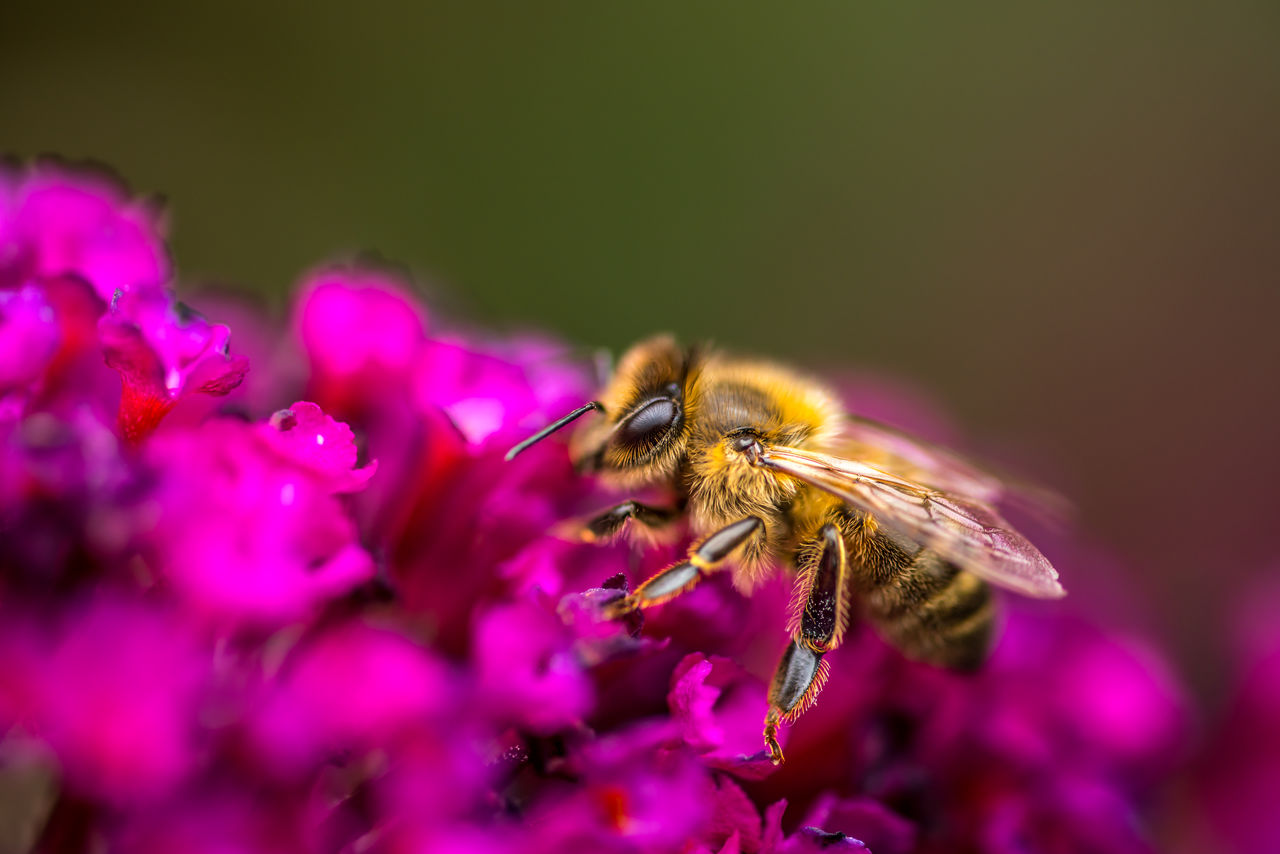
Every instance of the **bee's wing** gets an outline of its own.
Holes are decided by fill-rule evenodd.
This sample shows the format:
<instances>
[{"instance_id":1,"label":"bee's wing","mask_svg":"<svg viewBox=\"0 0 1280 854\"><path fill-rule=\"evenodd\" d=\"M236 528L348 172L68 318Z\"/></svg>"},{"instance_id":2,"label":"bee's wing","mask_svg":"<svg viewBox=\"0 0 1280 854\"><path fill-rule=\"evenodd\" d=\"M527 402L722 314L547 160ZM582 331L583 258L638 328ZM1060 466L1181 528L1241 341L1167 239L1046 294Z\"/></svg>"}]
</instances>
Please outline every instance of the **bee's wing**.
<instances>
[{"instance_id":1,"label":"bee's wing","mask_svg":"<svg viewBox=\"0 0 1280 854\"><path fill-rule=\"evenodd\" d=\"M996 473L950 450L909 435L893 427L859 416L847 416L840 438L839 456L861 462L881 471L891 473L909 481L989 505L1000 503L1019 507L1047 525L1060 528L1072 514L1071 502L1054 491Z\"/></svg>"},{"instance_id":2,"label":"bee's wing","mask_svg":"<svg viewBox=\"0 0 1280 854\"><path fill-rule=\"evenodd\" d=\"M1065 595L1056 571L1038 549L1010 527L997 511L985 502L943 492L861 462L794 448L771 447L763 453L760 463L838 497L954 563L992 583L1036 598L1057 598Z\"/></svg>"},{"instance_id":3,"label":"bee's wing","mask_svg":"<svg viewBox=\"0 0 1280 854\"><path fill-rule=\"evenodd\" d=\"M1003 480L949 450L908 435L890 426L858 416L847 416L840 437L839 455L919 483L988 503L995 503L1005 494L1006 488Z\"/></svg>"}]
</instances>

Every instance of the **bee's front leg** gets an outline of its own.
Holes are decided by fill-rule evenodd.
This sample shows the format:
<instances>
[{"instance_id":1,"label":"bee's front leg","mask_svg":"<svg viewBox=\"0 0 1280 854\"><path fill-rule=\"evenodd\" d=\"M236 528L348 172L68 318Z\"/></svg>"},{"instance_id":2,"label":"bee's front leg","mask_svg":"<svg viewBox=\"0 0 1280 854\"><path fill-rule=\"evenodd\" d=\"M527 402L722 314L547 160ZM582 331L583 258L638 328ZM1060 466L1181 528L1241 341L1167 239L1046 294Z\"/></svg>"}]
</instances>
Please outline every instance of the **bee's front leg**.
<instances>
[{"instance_id":1,"label":"bee's front leg","mask_svg":"<svg viewBox=\"0 0 1280 854\"><path fill-rule=\"evenodd\" d=\"M611 619L638 609L661 604L694 587L701 579L727 561L736 549L764 530L764 522L757 517L752 516L737 521L706 537L692 548L687 559L661 571L644 582L631 594L610 604L605 612Z\"/></svg>"},{"instance_id":2,"label":"bee's front leg","mask_svg":"<svg viewBox=\"0 0 1280 854\"><path fill-rule=\"evenodd\" d=\"M848 561L842 532L837 525L828 523L818 533L815 541L801 548L800 573L797 583L796 611L791 622L792 640L783 654L769 691L769 706L763 736L773 764L782 764L784 758L777 740L779 722L792 720L813 704L828 674L823 655L838 645L848 622Z\"/></svg>"}]
</instances>

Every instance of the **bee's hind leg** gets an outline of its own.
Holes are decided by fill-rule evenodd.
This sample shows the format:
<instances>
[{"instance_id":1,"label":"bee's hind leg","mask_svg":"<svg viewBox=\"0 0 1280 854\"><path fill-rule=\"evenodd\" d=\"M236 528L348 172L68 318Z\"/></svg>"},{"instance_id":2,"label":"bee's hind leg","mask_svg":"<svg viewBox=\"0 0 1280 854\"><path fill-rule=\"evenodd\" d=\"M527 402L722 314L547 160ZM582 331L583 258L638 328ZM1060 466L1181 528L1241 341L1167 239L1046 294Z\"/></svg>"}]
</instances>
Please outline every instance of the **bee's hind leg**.
<instances>
[{"instance_id":1,"label":"bee's hind leg","mask_svg":"<svg viewBox=\"0 0 1280 854\"><path fill-rule=\"evenodd\" d=\"M644 582L630 595L610 603L605 613L610 617L617 617L638 609L661 604L694 587L700 580L726 562L736 549L764 531L764 522L757 517L751 516L730 524L703 539L692 548L687 559L661 571Z\"/></svg>"},{"instance_id":2,"label":"bee's hind leg","mask_svg":"<svg viewBox=\"0 0 1280 854\"><path fill-rule=\"evenodd\" d=\"M764 738L772 763L781 764L784 758L777 740L779 722L792 720L813 704L826 679L827 671L823 656L839 644L848 622L849 566L842 532L835 523L823 525L814 539L803 544L798 553L797 563L799 570L790 628L792 640L784 651L771 685L768 697L769 707L765 722Z\"/></svg>"}]
</instances>

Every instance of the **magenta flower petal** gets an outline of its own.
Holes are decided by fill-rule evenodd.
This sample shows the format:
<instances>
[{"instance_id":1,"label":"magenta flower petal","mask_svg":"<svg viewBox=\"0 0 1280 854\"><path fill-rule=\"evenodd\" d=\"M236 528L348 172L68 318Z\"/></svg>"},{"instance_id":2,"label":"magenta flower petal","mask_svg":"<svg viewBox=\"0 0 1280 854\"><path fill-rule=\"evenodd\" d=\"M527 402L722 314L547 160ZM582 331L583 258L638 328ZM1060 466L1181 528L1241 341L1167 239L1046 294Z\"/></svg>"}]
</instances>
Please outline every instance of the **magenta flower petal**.
<instances>
[{"instance_id":1,"label":"magenta flower petal","mask_svg":"<svg viewBox=\"0 0 1280 854\"><path fill-rule=\"evenodd\" d=\"M573 637L557 616L527 600L490 608L477 618L474 633L473 656L479 694L477 702L496 722L516 726L538 734L548 734L579 721L589 708L592 698L591 683L573 653Z\"/></svg>"},{"instance_id":2,"label":"magenta flower petal","mask_svg":"<svg viewBox=\"0 0 1280 854\"><path fill-rule=\"evenodd\" d=\"M685 753L663 749L661 745L671 736L666 726L640 725L591 743L573 757L568 770L580 776L580 784L556 797L553 790L531 809L530 826L537 829L532 850L546 853L569 850L594 851L674 851L705 834L711 824L710 810L716 799L715 786L698 763Z\"/></svg>"},{"instance_id":3,"label":"magenta flower petal","mask_svg":"<svg viewBox=\"0 0 1280 854\"><path fill-rule=\"evenodd\" d=\"M505 450L525 435L532 424L543 425L584 401L584 372L538 347L527 352L517 347L484 347L458 340L432 340L423 348L414 376L414 400L420 408L437 407L446 412L467 441L474 446L495 445Z\"/></svg>"},{"instance_id":4,"label":"magenta flower petal","mask_svg":"<svg viewBox=\"0 0 1280 854\"><path fill-rule=\"evenodd\" d=\"M226 394L239 385L248 369L247 359L231 356L229 350L230 331L226 326L209 324L204 318L182 305L158 294L118 293L99 325L99 332L107 364L120 373L123 391L119 419L122 434L132 442L146 437L183 394L196 393L219 396Z\"/></svg>"},{"instance_id":5,"label":"magenta flower petal","mask_svg":"<svg viewBox=\"0 0 1280 854\"><path fill-rule=\"evenodd\" d=\"M529 545L546 537L549 530L571 513L569 502L586 491L563 456L525 455L507 464L502 445L478 449L470 446L443 412L437 409L423 413L398 443L370 441L370 453L381 458L380 472L398 479L384 481L381 473L371 486L371 496L385 503L379 519L388 548L390 576L409 611L430 616L439 630L442 647L462 653L467 647L473 624L472 615L494 599L505 598L516 584L501 568ZM618 570L591 574L588 588ZM382 457L383 448L400 462L395 464ZM441 567L458 567L457 572L441 571Z\"/></svg>"},{"instance_id":6,"label":"magenta flower petal","mask_svg":"<svg viewBox=\"0 0 1280 854\"><path fill-rule=\"evenodd\" d=\"M0 400L13 391L25 391L43 374L48 363L57 349L60 337L55 313L42 288L29 283L14 290L0 289Z\"/></svg>"},{"instance_id":7,"label":"magenta flower petal","mask_svg":"<svg viewBox=\"0 0 1280 854\"><path fill-rule=\"evenodd\" d=\"M720 657L708 658L697 652L686 657L675 667L667 700L674 720L681 728L681 737L688 746L716 767L733 768L739 762L748 761L761 750L761 710L765 703L765 687L761 681L747 674L729 659Z\"/></svg>"},{"instance_id":8,"label":"magenta flower petal","mask_svg":"<svg viewBox=\"0 0 1280 854\"><path fill-rule=\"evenodd\" d=\"M809 826L802 827L789 837L783 831L782 820L788 804L784 798L773 803L764 811L760 854L817 854L828 851L869 852L868 847L863 842L840 831L828 831L819 827Z\"/></svg>"},{"instance_id":9,"label":"magenta flower petal","mask_svg":"<svg viewBox=\"0 0 1280 854\"><path fill-rule=\"evenodd\" d=\"M176 619L128 601L106 598L73 608L54 626L35 626L18 615L7 613L0 641L5 667L0 675L0 715L50 745L71 785L90 796L118 803L161 798L194 770L201 750L197 723L202 691L209 674L209 662Z\"/></svg>"},{"instance_id":10,"label":"magenta flower petal","mask_svg":"<svg viewBox=\"0 0 1280 854\"><path fill-rule=\"evenodd\" d=\"M1063 850L1112 854L1155 854L1156 849L1137 824L1133 805L1114 788L1101 781L1064 773L1041 789L1033 787L1012 788L988 795L987 812L969 816L969 821L979 817L981 824L974 832L981 849L996 854L1020 854L1027 851Z\"/></svg>"},{"instance_id":11,"label":"magenta flower petal","mask_svg":"<svg viewBox=\"0 0 1280 854\"><path fill-rule=\"evenodd\" d=\"M377 469L376 461L356 469L357 450L353 432L349 426L328 416L314 403L299 400L288 409L280 410L272 416L269 423L259 428L259 434L276 453L319 478L331 493L354 492L364 488Z\"/></svg>"},{"instance_id":12,"label":"magenta flower petal","mask_svg":"<svg viewBox=\"0 0 1280 854\"><path fill-rule=\"evenodd\" d=\"M705 752L720 746L724 740L724 732L713 719L712 709L720 694L719 689L707 685L706 681L712 670L712 663L703 656L695 653L682 660L673 675L671 691L667 699L672 711L673 719L681 725L682 738L694 750Z\"/></svg>"},{"instance_id":13,"label":"magenta flower petal","mask_svg":"<svg viewBox=\"0 0 1280 854\"><path fill-rule=\"evenodd\" d=\"M602 609L606 604L625 595L624 580L620 574L605 582L605 587L592 589L580 594L571 594L562 598L557 605L556 614L574 637L573 650L576 659L585 668L593 668L616 658L633 654L652 642L634 637L629 629L637 628L643 616L637 614L624 621L605 619Z\"/></svg>"},{"instance_id":14,"label":"magenta flower petal","mask_svg":"<svg viewBox=\"0 0 1280 854\"><path fill-rule=\"evenodd\" d=\"M379 394L393 392L410 372L425 341L426 313L400 280L388 273L347 267L336 267L311 274L300 288L295 304L294 327L311 364L313 392L323 392L317 399L328 409L344 412L372 403Z\"/></svg>"},{"instance_id":15,"label":"magenta flower petal","mask_svg":"<svg viewBox=\"0 0 1280 854\"><path fill-rule=\"evenodd\" d=\"M168 257L163 244L161 219L151 206L132 200L118 182L99 173L71 169L52 162L45 162L8 179L7 202L0 202L0 285L9 277L50 277L74 275L90 282L105 305L116 291L156 291L168 280L170 272Z\"/></svg>"},{"instance_id":16,"label":"magenta flower petal","mask_svg":"<svg viewBox=\"0 0 1280 854\"><path fill-rule=\"evenodd\" d=\"M510 428L515 416L536 408L537 404L532 387L520 366L484 352L479 352L467 344L433 340L428 345L418 366L415 394L419 406L437 406L444 410L470 443L478 445Z\"/></svg>"},{"instance_id":17,"label":"magenta flower petal","mask_svg":"<svg viewBox=\"0 0 1280 854\"><path fill-rule=\"evenodd\" d=\"M284 674L270 690L253 723L256 741L267 766L301 771L330 756L393 745L397 739L440 716L460 696L452 674L435 656L399 633L358 622L345 625L305 642L284 666Z\"/></svg>"},{"instance_id":18,"label":"magenta flower petal","mask_svg":"<svg viewBox=\"0 0 1280 854\"><path fill-rule=\"evenodd\" d=\"M190 797L135 813L113 824L109 850L138 854L168 854L179 851L191 854L305 854L319 850L336 850L336 846L318 845L316 823L298 798L276 797L261 791L227 791L224 786L193 792Z\"/></svg>"},{"instance_id":19,"label":"magenta flower petal","mask_svg":"<svg viewBox=\"0 0 1280 854\"><path fill-rule=\"evenodd\" d=\"M461 842L474 843L476 851L508 850L521 835L515 826L503 826L494 814L497 767L484 758L484 730L476 731L473 711L465 707L454 707L452 717L446 721L436 718L424 720L415 736L401 740L392 754L385 773L372 784L378 819L377 824L388 836L390 850L456 851ZM437 702L445 704L451 699L441 695ZM468 821L478 815L482 821Z\"/></svg>"},{"instance_id":20,"label":"magenta flower petal","mask_svg":"<svg viewBox=\"0 0 1280 854\"><path fill-rule=\"evenodd\" d=\"M910 854L917 849L917 829L912 823L873 798L857 797L842 799L829 792L817 801L805 817L803 825L820 829L826 832L838 831L861 841L875 854Z\"/></svg>"},{"instance_id":21,"label":"magenta flower petal","mask_svg":"<svg viewBox=\"0 0 1280 854\"><path fill-rule=\"evenodd\" d=\"M873 854L864 842L838 831L827 831L813 827L803 827L776 849L781 854L825 854L825 852L866 852L866 854Z\"/></svg>"},{"instance_id":22,"label":"magenta flower petal","mask_svg":"<svg viewBox=\"0 0 1280 854\"><path fill-rule=\"evenodd\" d=\"M729 844L729 840L735 840L740 850L759 851L762 839L762 822L761 817L753 801L739 786L726 776L718 775L714 779L715 789L711 812L710 824L703 838L712 846L719 844Z\"/></svg>"},{"instance_id":23,"label":"magenta flower petal","mask_svg":"<svg viewBox=\"0 0 1280 854\"><path fill-rule=\"evenodd\" d=\"M0 560L0 603L8 586L60 589L82 575L85 560L105 568L129 561L154 516L154 506L138 488L138 474L125 455L106 415L82 405L60 417L48 412L36 412L10 423L0 422Z\"/></svg>"},{"instance_id":24,"label":"magenta flower petal","mask_svg":"<svg viewBox=\"0 0 1280 854\"><path fill-rule=\"evenodd\" d=\"M242 412L255 420L265 418L291 401L304 396L307 367L295 341L280 329L280 322L264 298L243 294L203 289L194 292L184 289L183 302L197 307L204 316L216 319L233 331L233 345L235 353L246 358L252 369L251 381L243 382L233 390L220 408Z\"/></svg>"},{"instance_id":25,"label":"magenta flower petal","mask_svg":"<svg viewBox=\"0 0 1280 854\"><path fill-rule=\"evenodd\" d=\"M65 412L86 407L114 415L118 407L120 388L119 375L105 364L99 340L98 324L105 307L87 282L73 275L28 281L27 285L39 290L39 300L51 309L53 334L47 331L41 336L53 337L56 343L53 350L43 362L39 373L27 387L24 409ZM42 323L48 317L42 308L38 317Z\"/></svg>"},{"instance_id":26,"label":"magenta flower petal","mask_svg":"<svg viewBox=\"0 0 1280 854\"><path fill-rule=\"evenodd\" d=\"M159 569L194 611L215 618L273 623L299 618L373 577L373 560L357 541L354 523L333 493L335 485L262 441L261 428L229 420L207 422L198 430L159 435L149 444L147 457L159 475L160 514L149 541Z\"/></svg>"}]
</instances>

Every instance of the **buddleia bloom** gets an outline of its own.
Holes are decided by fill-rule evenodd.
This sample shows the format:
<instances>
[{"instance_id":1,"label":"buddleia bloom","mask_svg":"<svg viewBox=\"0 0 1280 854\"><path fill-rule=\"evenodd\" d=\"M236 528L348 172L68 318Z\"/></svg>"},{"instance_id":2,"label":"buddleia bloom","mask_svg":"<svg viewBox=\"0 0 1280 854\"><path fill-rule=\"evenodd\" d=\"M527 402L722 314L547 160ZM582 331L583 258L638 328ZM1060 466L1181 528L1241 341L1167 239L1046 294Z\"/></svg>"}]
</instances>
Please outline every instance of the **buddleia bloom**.
<instances>
[{"instance_id":1,"label":"buddleia bloom","mask_svg":"<svg viewBox=\"0 0 1280 854\"><path fill-rule=\"evenodd\" d=\"M416 298L411 282L385 267L334 263L302 275L285 323L242 308L240 331L185 306L163 243L164 218L113 179L56 163L0 171L0 717L11 767L56 792L39 832L42 850L196 851L631 852L1146 852L1154 849L1145 809L1179 761L1188 726L1187 701L1159 651L1143 634L1088 618L1087 605L1009 603L1007 626L987 668L967 677L911 663L859 626L830 657L834 678L812 711L783 733L789 764L776 770L759 743L767 680L786 637L787 579L775 577L746 599L720 577L646 615L608 621L602 608L684 553L682 541L640 547L583 543L569 534L572 519L607 505L610 497L572 469L563 446L550 440L507 462L511 445L595 393L593 373L548 335L501 336L445 322ZM870 417L900 413L892 384L852 388L849 407ZM1098 574L1097 556L1061 543L1055 558L1068 579ZM240 332L258 360L250 365L236 348Z\"/></svg>"}]
</instances>

